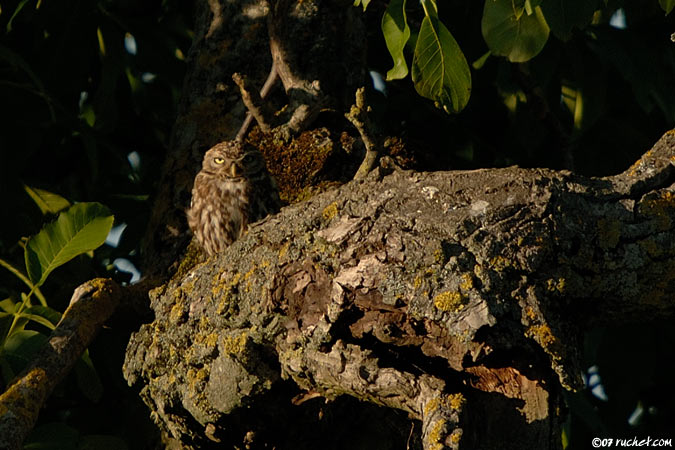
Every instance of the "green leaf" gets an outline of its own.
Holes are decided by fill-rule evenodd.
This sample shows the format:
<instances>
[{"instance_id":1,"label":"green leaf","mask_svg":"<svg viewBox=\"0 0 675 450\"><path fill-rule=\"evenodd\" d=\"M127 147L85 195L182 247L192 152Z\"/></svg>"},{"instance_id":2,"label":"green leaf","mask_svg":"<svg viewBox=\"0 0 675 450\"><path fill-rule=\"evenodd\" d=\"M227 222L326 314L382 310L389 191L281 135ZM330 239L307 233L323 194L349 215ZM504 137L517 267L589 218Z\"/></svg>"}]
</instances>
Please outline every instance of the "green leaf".
<instances>
[{"instance_id":1,"label":"green leaf","mask_svg":"<svg viewBox=\"0 0 675 450\"><path fill-rule=\"evenodd\" d=\"M549 27L539 6L535 7L532 15L520 13L513 5L512 0L486 0L482 20L482 34L489 48L494 55L507 57L511 62L525 62L537 55L543 48L549 36Z\"/></svg>"},{"instance_id":2,"label":"green leaf","mask_svg":"<svg viewBox=\"0 0 675 450\"><path fill-rule=\"evenodd\" d=\"M2 349L2 355L9 363L14 373L18 373L32 360L34 355L43 345L47 340L47 336L32 330L20 330L15 332L7 338Z\"/></svg>"},{"instance_id":3,"label":"green leaf","mask_svg":"<svg viewBox=\"0 0 675 450\"><path fill-rule=\"evenodd\" d=\"M404 48L410 37L411 32L407 22L407 18L405 12L406 0L391 0L382 18L381 27L386 44L394 62L394 67L387 72L387 80L401 79L407 76L408 69L403 52Z\"/></svg>"},{"instance_id":4,"label":"green leaf","mask_svg":"<svg viewBox=\"0 0 675 450\"><path fill-rule=\"evenodd\" d=\"M573 28L584 29L592 22L593 16L598 6L598 0L551 0L542 3L542 11L551 30L555 36L564 41L568 41L572 36Z\"/></svg>"},{"instance_id":5,"label":"green leaf","mask_svg":"<svg viewBox=\"0 0 675 450\"><path fill-rule=\"evenodd\" d=\"M672 11L675 6L675 0L659 0L660 7L666 12L666 16L667 15Z\"/></svg>"},{"instance_id":6,"label":"green leaf","mask_svg":"<svg viewBox=\"0 0 675 450\"><path fill-rule=\"evenodd\" d=\"M20 313L20 317L27 319L43 326L50 330L54 330L61 317L61 313L48 307L37 305L25 309L24 311Z\"/></svg>"},{"instance_id":7,"label":"green leaf","mask_svg":"<svg viewBox=\"0 0 675 450\"><path fill-rule=\"evenodd\" d=\"M38 316L50 323L44 325L47 327L53 329L58 323L61 320L62 314L58 311L46 306L36 305L25 309L25 313Z\"/></svg>"},{"instance_id":8,"label":"green leaf","mask_svg":"<svg viewBox=\"0 0 675 450\"><path fill-rule=\"evenodd\" d=\"M465 107L470 97L471 89L471 73L467 62L459 46L450 32L436 17L426 16L422 22L414 53L412 72L412 78L416 89L419 94L434 101L438 107L442 107L447 112L459 112Z\"/></svg>"},{"instance_id":9,"label":"green leaf","mask_svg":"<svg viewBox=\"0 0 675 450\"><path fill-rule=\"evenodd\" d=\"M472 63L472 67L476 70L478 70L482 68L488 59L491 55L491 51L487 51L486 53L482 55L482 56Z\"/></svg>"},{"instance_id":10,"label":"green leaf","mask_svg":"<svg viewBox=\"0 0 675 450\"><path fill-rule=\"evenodd\" d=\"M24 189L36 204L43 214L56 214L69 207L70 203L69 201L57 194L52 193L48 191L37 188L32 188L24 184Z\"/></svg>"},{"instance_id":11,"label":"green leaf","mask_svg":"<svg viewBox=\"0 0 675 450\"><path fill-rule=\"evenodd\" d=\"M93 250L103 244L112 226L114 218L106 207L98 203L80 203L59 214L57 220L45 226L39 233L28 240L24 253L27 271L30 279L37 286L42 285L51 271L83 253Z\"/></svg>"},{"instance_id":12,"label":"green leaf","mask_svg":"<svg viewBox=\"0 0 675 450\"><path fill-rule=\"evenodd\" d=\"M354 0L354 4L353 5L357 7L360 5L363 7L363 11L365 11L371 0Z\"/></svg>"},{"instance_id":13,"label":"green leaf","mask_svg":"<svg viewBox=\"0 0 675 450\"><path fill-rule=\"evenodd\" d=\"M436 0L422 0L420 1L423 7L426 16L438 19L438 11L437 7Z\"/></svg>"},{"instance_id":14,"label":"green leaf","mask_svg":"<svg viewBox=\"0 0 675 450\"><path fill-rule=\"evenodd\" d=\"M6 313L11 314L13 314L16 309L16 304L12 298L7 298L1 301L0 302L0 309Z\"/></svg>"},{"instance_id":15,"label":"green leaf","mask_svg":"<svg viewBox=\"0 0 675 450\"><path fill-rule=\"evenodd\" d=\"M21 0L10 18L6 26L6 29L7 33L11 32L12 30L12 25L13 21L26 4L29 0Z\"/></svg>"}]
</instances>

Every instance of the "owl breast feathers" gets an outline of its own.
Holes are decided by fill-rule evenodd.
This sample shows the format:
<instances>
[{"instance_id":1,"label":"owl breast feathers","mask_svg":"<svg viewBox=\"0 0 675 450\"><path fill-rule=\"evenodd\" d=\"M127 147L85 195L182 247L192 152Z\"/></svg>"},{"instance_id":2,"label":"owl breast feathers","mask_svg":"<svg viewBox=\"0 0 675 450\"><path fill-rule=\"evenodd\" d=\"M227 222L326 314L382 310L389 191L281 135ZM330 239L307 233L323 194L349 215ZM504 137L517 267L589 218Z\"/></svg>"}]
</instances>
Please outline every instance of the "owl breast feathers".
<instances>
[{"instance_id":1,"label":"owl breast feathers","mask_svg":"<svg viewBox=\"0 0 675 450\"><path fill-rule=\"evenodd\" d=\"M201 169L194 181L191 204L187 212L188 223L197 240L209 255L219 253L245 233L248 225L278 211L280 207L280 201L276 184L268 172L262 154L252 145L235 141L226 141L216 145L205 153Z\"/></svg>"}]
</instances>

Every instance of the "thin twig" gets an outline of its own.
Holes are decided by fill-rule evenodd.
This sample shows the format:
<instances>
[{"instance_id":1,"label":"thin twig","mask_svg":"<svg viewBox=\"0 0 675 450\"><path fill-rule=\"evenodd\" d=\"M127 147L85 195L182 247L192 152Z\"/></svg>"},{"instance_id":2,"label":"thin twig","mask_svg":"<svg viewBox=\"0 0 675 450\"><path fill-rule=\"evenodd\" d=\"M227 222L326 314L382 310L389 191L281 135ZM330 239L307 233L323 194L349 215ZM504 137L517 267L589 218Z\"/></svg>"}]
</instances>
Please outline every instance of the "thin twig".
<instances>
[{"instance_id":1,"label":"thin twig","mask_svg":"<svg viewBox=\"0 0 675 450\"><path fill-rule=\"evenodd\" d=\"M362 162L353 179L359 179L363 178L375 167L379 154L379 146L376 139L372 133L372 127L367 114L371 109L365 105L365 88L362 87L357 90L355 103L350 110L345 116L354 126L358 130L366 149L366 153Z\"/></svg>"},{"instance_id":2,"label":"thin twig","mask_svg":"<svg viewBox=\"0 0 675 450\"><path fill-rule=\"evenodd\" d=\"M251 89L247 85L247 81L243 76L238 73L233 74L233 80L239 86L244 104L248 110L246 117L241 127L236 136L235 140L239 141L243 140L254 117L261 129L266 132L271 129L270 121L272 114L269 108L263 101L271 90L278 78L277 64L274 60L269 74L259 94L255 90Z\"/></svg>"}]
</instances>

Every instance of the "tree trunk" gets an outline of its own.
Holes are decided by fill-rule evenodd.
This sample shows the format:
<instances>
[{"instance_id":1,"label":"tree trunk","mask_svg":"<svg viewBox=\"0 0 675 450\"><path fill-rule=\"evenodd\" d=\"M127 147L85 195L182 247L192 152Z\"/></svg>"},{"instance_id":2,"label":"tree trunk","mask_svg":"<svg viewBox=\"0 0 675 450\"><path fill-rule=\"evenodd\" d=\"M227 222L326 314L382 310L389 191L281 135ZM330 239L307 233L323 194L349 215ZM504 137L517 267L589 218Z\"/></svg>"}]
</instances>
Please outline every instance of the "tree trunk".
<instances>
[{"instance_id":1,"label":"tree trunk","mask_svg":"<svg viewBox=\"0 0 675 450\"><path fill-rule=\"evenodd\" d=\"M635 165L620 176L588 179L565 172L512 168L463 172L414 173L381 166L367 177L283 209L281 213L251 227L247 235L216 258L200 264L193 254L171 270L166 263L153 265L160 278L174 270L172 280L150 293L156 320L143 326L130 340L124 371L129 382L138 386L156 421L185 448L274 448L285 449L404 448L561 449L561 423L564 419L563 390L581 387L579 350L584 331L594 324L634 321L673 313L673 243L675 134L669 133ZM336 69L321 58L361 58L348 44L363 46L363 39L354 38L362 28L348 2L276 1L269 35L266 2L222 2L201 2L180 117L177 121L145 248L146 261L177 261L188 237L183 211L203 152L217 141L234 138L246 112L231 74L242 71L252 84L261 86L268 74L273 56L286 62L282 77L288 100L284 137L300 132L316 118L316 108L343 108L361 81L365 66L354 63L346 74L330 76ZM334 42L330 51L301 47L310 39L279 18L298 17L292 5L304 5L312 42ZM312 57L298 62L297 51ZM284 36L297 38L296 50Z\"/></svg>"}]
</instances>

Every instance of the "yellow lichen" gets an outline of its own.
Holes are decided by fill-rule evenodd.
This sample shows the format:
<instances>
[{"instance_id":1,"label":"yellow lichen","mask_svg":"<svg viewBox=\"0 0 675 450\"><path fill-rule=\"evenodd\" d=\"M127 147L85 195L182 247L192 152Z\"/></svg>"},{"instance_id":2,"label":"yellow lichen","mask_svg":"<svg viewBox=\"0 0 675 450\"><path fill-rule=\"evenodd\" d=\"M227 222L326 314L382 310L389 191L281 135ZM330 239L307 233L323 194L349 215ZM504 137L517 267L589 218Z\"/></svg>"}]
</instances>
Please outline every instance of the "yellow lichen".
<instances>
[{"instance_id":1,"label":"yellow lichen","mask_svg":"<svg viewBox=\"0 0 675 450\"><path fill-rule=\"evenodd\" d=\"M177 302L172 308L169 315L169 320L170 318L171 323L176 323L181 322L182 319L184 315L183 307L183 303L181 302Z\"/></svg>"},{"instance_id":2,"label":"yellow lichen","mask_svg":"<svg viewBox=\"0 0 675 450\"><path fill-rule=\"evenodd\" d=\"M639 214L640 213L647 216L656 218L659 229L664 231L670 229L672 225L671 215L675 212L675 195L669 191L660 191L657 196L651 196L641 202L638 207Z\"/></svg>"},{"instance_id":3,"label":"yellow lichen","mask_svg":"<svg viewBox=\"0 0 675 450\"><path fill-rule=\"evenodd\" d=\"M455 312L459 311L463 309L466 303L465 299L460 292L454 291L445 291L436 295L433 300L436 308L443 311L451 311Z\"/></svg>"},{"instance_id":4,"label":"yellow lichen","mask_svg":"<svg viewBox=\"0 0 675 450\"><path fill-rule=\"evenodd\" d=\"M322 216L325 221L329 221L333 219L338 213L338 209L337 204L335 201L324 208L322 212Z\"/></svg>"},{"instance_id":5,"label":"yellow lichen","mask_svg":"<svg viewBox=\"0 0 675 450\"><path fill-rule=\"evenodd\" d=\"M500 255L498 255L490 259L489 264L492 269L498 272L500 272L507 268L514 266L508 259Z\"/></svg>"},{"instance_id":6,"label":"yellow lichen","mask_svg":"<svg viewBox=\"0 0 675 450\"><path fill-rule=\"evenodd\" d=\"M279 257L280 259L284 257L287 253L290 248L291 243L292 242L288 241L279 249Z\"/></svg>"},{"instance_id":7,"label":"yellow lichen","mask_svg":"<svg viewBox=\"0 0 675 450\"><path fill-rule=\"evenodd\" d=\"M217 344L218 340L218 336L219 337L217 333L211 333L204 339L204 343L209 347L213 347Z\"/></svg>"},{"instance_id":8,"label":"yellow lichen","mask_svg":"<svg viewBox=\"0 0 675 450\"><path fill-rule=\"evenodd\" d=\"M553 335L552 331L548 325L543 324L539 325L534 325L528 328L525 333L526 337L532 338L536 340L542 347L549 347L557 341L557 338Z\"/></svg>"},{"instance_id":9,"label":"yellow lichen","mask_svg":"<svg viewBox=\"0 0 675 450\"><path fill-rule=\"evenodd\" d=\"M237 336L224 336L221 340L221 347L223 352L231 354L239 354L243 352L245 348L248 337L248 331L243 331Z\"/></svg>"},{"instance_id":10,"label":"yellow lichen","mask_svg":"<svg viewBox=\"0 0 675 450\"><path fill-rule=\"evenodd\" d=\"M474 288L474 281L473 277L471 273L463 273L461 276L461 280L462 280L459 285L460 289L465 292L470 290Z\"/></svg>"},{"instance_id":11,"label":"yellow lichen","mask_svg":"<svg viewBox=\"0 0 675 450\"><path fill-rule=\"evenodd\" d=\"M214 276L212 292L213 297L219 298L218 308L217 310L218 314L222 314L230 303L231 299L231 295L237 291L237 287L242 277L243 276L237 271L229 280L225 281L222 280L222 275L218 275Z\"/></svg>"},{"instance_id":12,"label":"yellow lichen","mask_svg":"<svg viewBox=\"0 0 675 450\"><path fill-rule=\"evenodd\" d=\"M525 311L525 315L531 320L533 320L536 318L536 314L533 308L528 306Z\"/></svg>"},{"instance_id":13,"label":"yellow lichen","mask_svg":"<svg viewBox=\"0 0 675 450\"><path fill-rule=\"evenodd\" d=\"M447 403L452 409L457 410L461 410L466 401L465 397L460 393L456 393L454 394L449 394L447 397L446 401Z\"/></svg>"},{"instance_id":14,"label":"yellow lichen","mask_svg":"<svg viewBox=\"0 0 675 450\"><path fill-rule=\"evenodd\" d=\"M566 282L565 278L561 278L555 279L552 278L547 280L546 288L548 292L559 294L564 294L566 289Z\"/></svg>"},{"instance_id":15,"label":"yellow lichen","mask_svg":"<svg viewBox=\"0 0 675 450\"><path fill-rule=\"evenodd\" d=\"M434 252L434 261L435 259L436 263L441 264L443 263L445 259L445 255L442 249L443 248L437 248Z\"/></svg>"},{"instance_id":16,"label":"yellow lichen","mask_svg":"<svg viewBox=\"0 0 675 450\"><path fill-rule=\"evenodd\" d=\"M443 436L443 432L445 428L446 420L440 419L434 423L432 429L428 435L428 440L426 448L434 450L443 450L444 446L441 441Z\"/></svg>"},{"instance_id":17,"label":"yellow lichen","mask_svg":"<svg viewBox=\"0 0 675 450\"><path fill-rule=\"evenodd\" d=\"M427 416L438 409L440 405L440 401L438 398L434 397L428 401L424 407L424 415Z\"/></svg>"}]
</instances>

